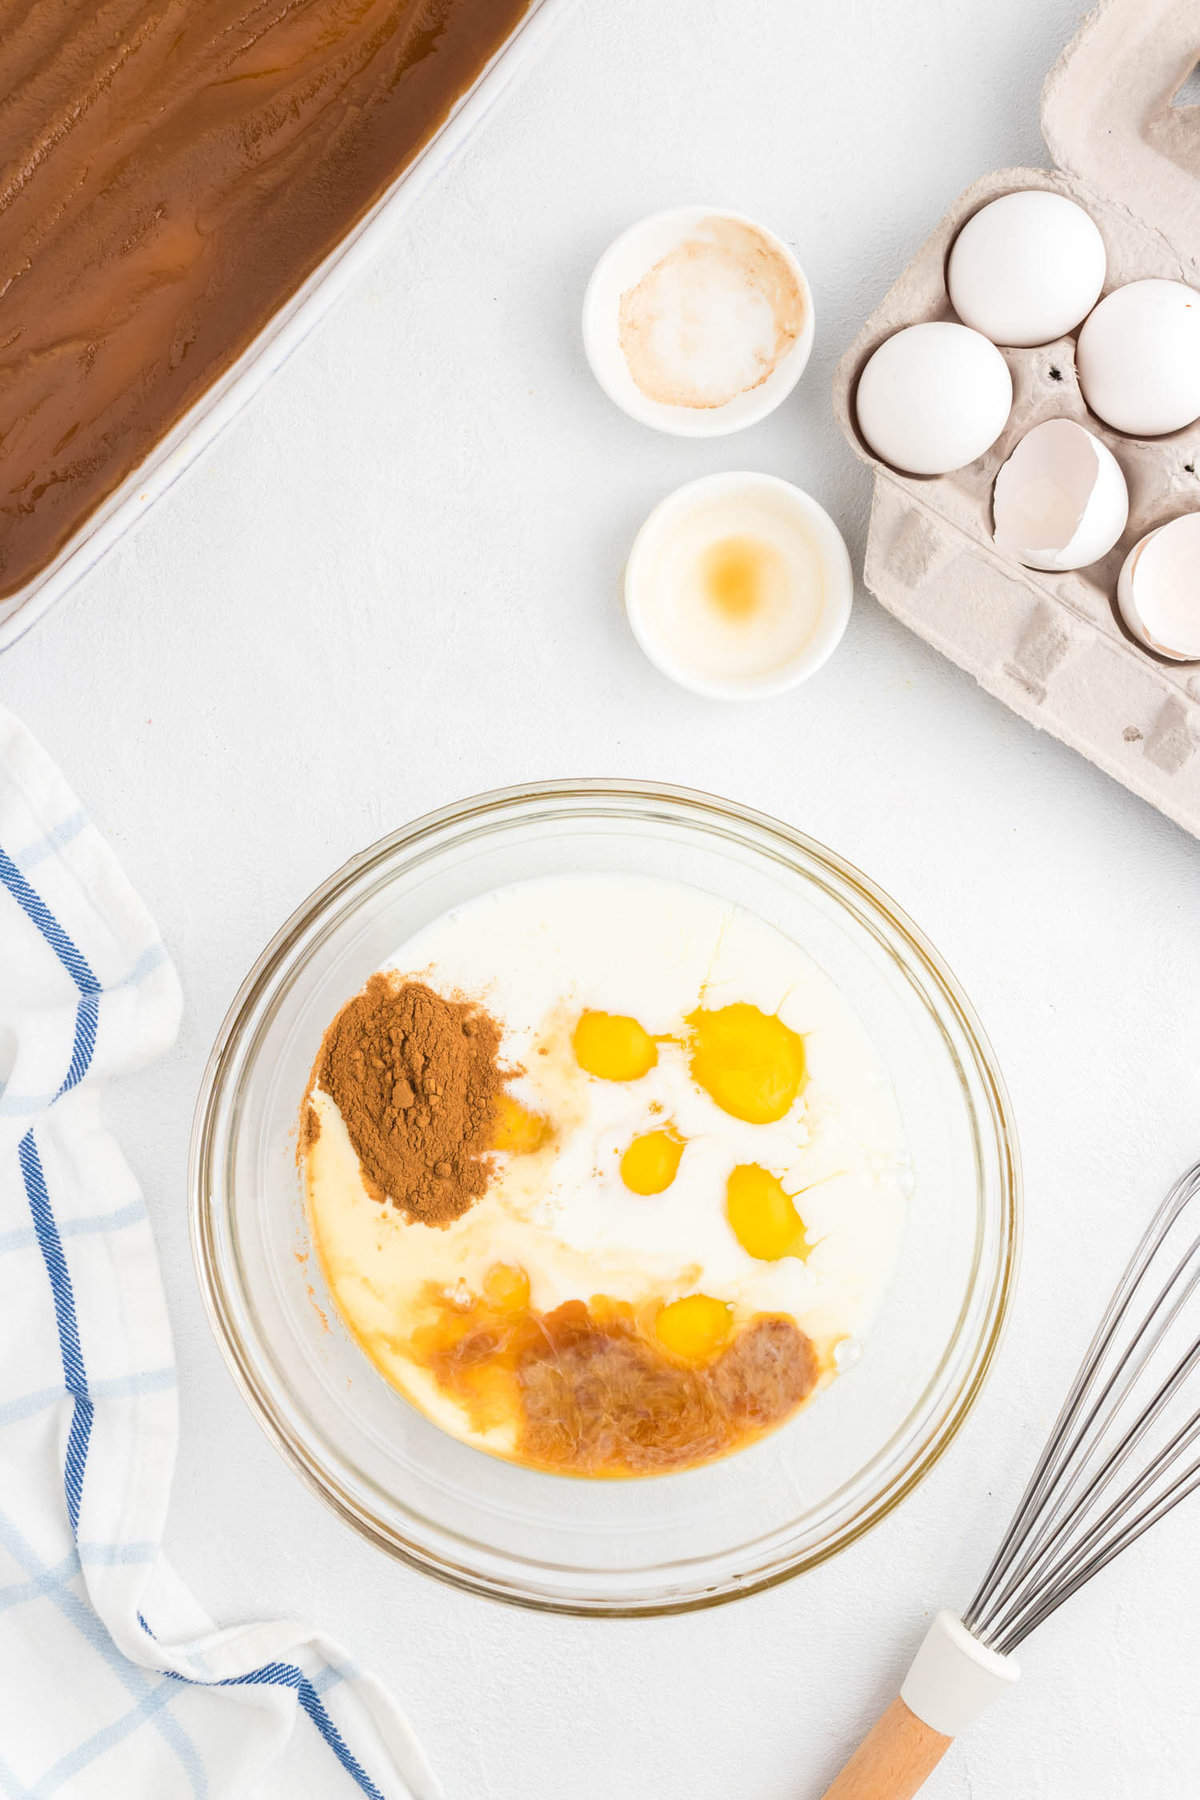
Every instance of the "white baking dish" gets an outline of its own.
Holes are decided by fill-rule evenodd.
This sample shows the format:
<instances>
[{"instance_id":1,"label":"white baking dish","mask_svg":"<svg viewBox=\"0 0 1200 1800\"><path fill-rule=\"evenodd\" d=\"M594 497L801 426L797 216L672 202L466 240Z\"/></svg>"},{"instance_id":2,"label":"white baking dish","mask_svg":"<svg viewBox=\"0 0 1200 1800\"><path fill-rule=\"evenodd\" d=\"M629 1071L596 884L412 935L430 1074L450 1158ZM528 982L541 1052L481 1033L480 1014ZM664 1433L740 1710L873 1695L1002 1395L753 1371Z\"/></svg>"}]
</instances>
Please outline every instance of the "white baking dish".
<instances>
[{"instance_id":1,"label":"white baking dish","mask_svg":"<svg viewBox=\"0 0 1200 1800\"><path fill-rule=\"evenodd\" d=\"M532 0L525 18L448 116L446 122L361 219L283 305L237 359L165 435L124 482L107 497L43 570L0 604L0 651L8 647L63 596L199 457L282 364L380 248L404 207L452 158L511 79L532 58L570 0Z\"/></svg>"}]
</instances>

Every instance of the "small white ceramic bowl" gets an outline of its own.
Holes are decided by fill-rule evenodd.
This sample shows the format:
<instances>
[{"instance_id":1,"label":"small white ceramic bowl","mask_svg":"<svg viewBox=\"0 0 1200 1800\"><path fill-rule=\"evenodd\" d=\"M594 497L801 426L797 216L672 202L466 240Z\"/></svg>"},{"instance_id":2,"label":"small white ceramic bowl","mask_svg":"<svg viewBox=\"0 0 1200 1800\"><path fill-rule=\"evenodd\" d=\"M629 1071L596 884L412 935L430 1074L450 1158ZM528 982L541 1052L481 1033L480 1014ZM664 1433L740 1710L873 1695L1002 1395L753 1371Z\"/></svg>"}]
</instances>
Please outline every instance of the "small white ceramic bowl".
<instances>
[{"instance_id":1,"label":"small white ceramic bowl","mask_svg":"<svg viewBox=\"0 0 1200 1800\"><path fill-rule=\"evenodd\" d=\"M677 488L653 509L635 537L623 575L624 605L634 637L649 660L671 680L697 694L715 699L756 699L776 695L800 684L824 665L839 644L847 626L853 598L854 576L848 551L838 527L816 500L799 488L773 475L737 470L701 478ZM764 673L718 678L689 664L687 656L658 629L648 600L660 551L686 514L703 505L745 496L749 501L765 498L776 508L785 507L797 518L819 558L824 578L822 601L815 623L799 650Z\"/></svg>"},{"instance_id":2,"label":"small white ceramic bowl","mask_svg":"<svg viewBox=\"0 0 1200 1800\"><path fill-rule=\"evenodd\" d=\"M693 206L660 212L633 225L612 243L596 265L584 296L583 341L589 363L601 388L629 416L660 431L687 437L717 437L748 427L769 415L793 389L810 357L815 321L811 290L801 265L785 242L760 222L726 208ZM804 307L803 326L791 348L763 383L717 407L701 408L659 402L644 394L632 377L618 338L620 300L656 263L714 218L730 220L758 231L789 268L799 287Z\"/></svg>"}]
</instances>

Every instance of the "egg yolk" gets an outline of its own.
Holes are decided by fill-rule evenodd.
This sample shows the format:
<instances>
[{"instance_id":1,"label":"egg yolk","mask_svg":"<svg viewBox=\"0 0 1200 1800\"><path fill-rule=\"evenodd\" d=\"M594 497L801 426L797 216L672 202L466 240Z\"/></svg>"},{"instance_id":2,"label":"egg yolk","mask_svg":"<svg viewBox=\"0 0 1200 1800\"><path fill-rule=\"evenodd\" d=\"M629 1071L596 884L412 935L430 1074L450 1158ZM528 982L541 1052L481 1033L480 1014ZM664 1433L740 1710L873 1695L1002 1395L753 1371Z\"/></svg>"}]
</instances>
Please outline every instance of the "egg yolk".
<instances>
[{"instance_id":1,"label":"egg yolk","mask_svg":"<svg viewBox=\"0 0 1200 1800\"><path fill-rule=\"evenodd\" d=\"M492 1149L519 1155L531 1154L541 1148L551 1137L551 1129L547 1120L523 1106L518 1100L505 1093L500 1096L497 1103L492 1132Z\"/></svg>"},{"instance_id":2,"label":"egg yolk","mask_svg":"<svg viewBox=\"0 0 1200 1800\"><path fill-rule=\"evenodd\" d=\"M525 1270L515 1265L496 1263L487 1270L483 1284L484 1297L492 1306L505 1313L517 1313L527 1308L530 1298L530 1282Z\"/></svg>"},{"instance_id":3,"label":"egg yolk","mask_svg":"<svg viewBox=\"0 0 1200 1800\"><path fill-rule=\"evenodd\" d=\"M658 1056L656 1042L634 1018L587 1009L581 1014L574 1031L572 1041L576 1062L589 1074L608 1081L627 1082L640 1079L655 1066Z\"/></svg>"},{"instance_id":4,"label":"egg yolk","mask_svg":"<svg viewBox=\"0 0 1200 1800\"><path fill-rule=\"evenodd\" d=\"M726 1303L704 1294L693 1294L667 1304L659 1312L655 1320L655 1334L665 1349L682 1360L690 1362L703 1362L722 1346L729 1335L732 1324L731 1310Z\"/></svg>"},{"instance_id":5,"label":"egg yolk","mask_svg":"<svg viewBox=\"0 0 1200 1800\"><path fill-rule=\"evenodd\" d=\"M737 1239L750 1256L763 1260L774 1261L790 1255L805 1260L811 1249L803 1222L777 1176L757 1164L745 1164L734 1168L728 1179L726 1191L726 1216Z\"/></svg>"},{"instance_id":6,"label":"egg yolk","mask_svg":"<svg viewBox=\"0 0 1200 1800\"><path fill-rule=\"evenodd\" d=\"M684 1149L684 1142L672 1129L666 1128L644 1134L634 1139L620 1159L620 1173L625 1186L638 1195L649 1196L664 1192L674 1181Z\"/></svg>"},{"instance_id":7,"label":"egg yolk","mask_svg":"<svg viewBox=\"0 0 1200 1800\"><path fill-rule=\"evenodd\" d=\"M699 1009L688 1017L691 1034L691 1071L694 1079L724 1112L749 1123L764 1124L782 1119L793 1105L805 1077L804 1040L774 1015L768 1015L749 1003L738 1002L716 1010Z\"/></svg>"}]
</instances>

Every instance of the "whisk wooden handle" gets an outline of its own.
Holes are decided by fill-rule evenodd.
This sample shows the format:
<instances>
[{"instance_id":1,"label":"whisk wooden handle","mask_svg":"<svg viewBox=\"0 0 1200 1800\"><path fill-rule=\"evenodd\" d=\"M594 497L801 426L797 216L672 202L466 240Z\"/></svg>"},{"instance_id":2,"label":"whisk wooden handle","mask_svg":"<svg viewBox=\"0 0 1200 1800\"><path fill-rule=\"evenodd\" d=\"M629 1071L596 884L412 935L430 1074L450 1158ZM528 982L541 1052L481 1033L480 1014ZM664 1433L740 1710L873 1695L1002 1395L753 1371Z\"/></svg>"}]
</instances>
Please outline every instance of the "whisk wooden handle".
<instances>
[{"instance_id":1,"label":"whisk wooden handle","mask_svg":"<svg viewBox=\"0 0 1200 1800\"><path fill-rule=\"evenodd\" d=\"M1019 1678L1016 1660L983 1646L954 1615L944 1610L935 1616L901 1687L901 1693L871 1730L824 1796L824 1800L909 1800L916 1795L958 1734L1001 1693Z\"/></svg>"},{"instance_id":2,"label":"whisk wooden handle","mask_svg":"<svg viewBox=\"0 0 1200 1800\"><path fill-rule=\"evenodd\" d=\"M909 1800L917 1794L954 1740L934 1730L908 1708L898 1696L868 1734L823 1796L823 1800Z\"/></svg>"}]
</instances>

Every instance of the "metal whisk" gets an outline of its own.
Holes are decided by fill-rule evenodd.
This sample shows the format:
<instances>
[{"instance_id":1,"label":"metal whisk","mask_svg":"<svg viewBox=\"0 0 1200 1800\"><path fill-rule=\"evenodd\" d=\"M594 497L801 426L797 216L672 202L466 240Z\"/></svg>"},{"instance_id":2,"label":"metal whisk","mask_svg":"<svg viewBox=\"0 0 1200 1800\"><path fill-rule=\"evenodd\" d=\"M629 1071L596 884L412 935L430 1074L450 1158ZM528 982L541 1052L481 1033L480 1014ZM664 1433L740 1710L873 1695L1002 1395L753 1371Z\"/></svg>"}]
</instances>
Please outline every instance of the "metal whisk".
<instances>
[{"instance_id":1,"label":"metal whisk","mask_svg":"<svg viewBox=\"0 0 1200 1800\"><path fill-rule=\"evenodd\" d=\"M828 1790L823 1800L907 1800L919 1790L956 1735L1020 1673L1011 1654L1030 1632L1200 1484L1200 1446L1200 1407L1181 1420L1177 1397L1200 1362L1200 1305L1189 1307L1200 1287L1200 1234L1191 1205L1200 1195L1200 1162L1182 1175L1159 1208L1113 1294L1011 1523L978 1591L961 1619L939 1612L896 1699Z\"/></svg>"}]
</instances>

